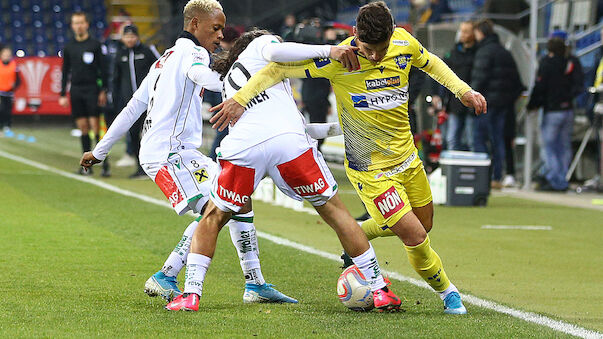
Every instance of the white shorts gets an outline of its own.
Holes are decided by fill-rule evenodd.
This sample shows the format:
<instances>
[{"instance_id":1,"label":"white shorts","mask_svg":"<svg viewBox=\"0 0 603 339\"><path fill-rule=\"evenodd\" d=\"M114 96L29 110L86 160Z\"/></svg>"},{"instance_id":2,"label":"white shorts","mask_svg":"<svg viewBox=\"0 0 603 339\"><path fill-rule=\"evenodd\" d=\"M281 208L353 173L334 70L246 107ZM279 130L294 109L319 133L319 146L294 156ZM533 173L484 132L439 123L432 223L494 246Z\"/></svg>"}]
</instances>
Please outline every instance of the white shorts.
<instances>
[{"instance_id":1,"label":"white shorts","mask_svg":"<svg viewBox=\"0 0 603 339\"><path fill-rule=\"evenodd\" d=\"M171 153L166 162L149 163L141 164L142 168L147 174L158 186L170 202L177 214L182 215L191 210L196 213L200 213L204 205L208 202L211 190L211 185L213 178L219 171L218 165L209 158L193 148L175 153Z\"/></svg>"},{"instance_id":2,"label":"white shorts","mask_svg":"<svg viewBox=\"0 0 603 339\"><path fill-rule=\"evenodd\" d=\"M289 197L298 200L306 199L314 206L321 206L334 196L337 191L337 185L321 154L316 148L316 141L305 135L289 133L276 136L259 144L241 151L231 151L234 147L224 147L218 150L218 161L221 171L219 175L214 178L211 199L217 207L226 212L238 212L250 198L258 184L266 175L270 176L278 188ZM228 148L228 153L223 153Z\"/></svg>"}]
</instances>

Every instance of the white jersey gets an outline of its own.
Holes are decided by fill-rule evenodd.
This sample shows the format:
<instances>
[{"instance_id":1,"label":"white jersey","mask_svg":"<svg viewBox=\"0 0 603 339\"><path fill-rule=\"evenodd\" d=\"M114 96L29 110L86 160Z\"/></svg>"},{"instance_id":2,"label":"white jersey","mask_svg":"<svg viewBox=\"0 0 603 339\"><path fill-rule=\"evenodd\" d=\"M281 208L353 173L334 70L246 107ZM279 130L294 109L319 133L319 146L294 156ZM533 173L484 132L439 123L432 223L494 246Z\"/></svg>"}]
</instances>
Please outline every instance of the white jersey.
<instances>
[{"instance_id":1,"label":"white jersey","mask_svg":"<svg viewBox=\"0 0 603 339\"><path fill-rule=\"evenodd\" d=\"M198 149L202 143L202 118L201 114L202 96L202 86L191 80L189 72L193 66L202 66L206 69L210 61L208 52L203 47L197 46L190 38L179 38L173 47L165 51L163 55L153 65L140 87L134 94L134 98L148 104L147 116L144 122L139 159L141 163L161 162L166 160L171 153L175 153L187 149Z\"/></svg>"},{"instance_id":2,"label":"white jersey","mask_svg":"<svg viewBox=\"0 0 603 339\"><path fill-rule=\"evenodd\" d=\"M280 134L291 133L305 135L304 118L298 110L294 100L288 78L263 92L255 98L247 105L247 109L234 126L230 127L229 133L221 143L220 149L231 154L236 150L244 150ZM248 79L264 67L270 62L263 57L262 49L268 45L280 42L274 35L264 35L254 39L240 55L223 80L223 98L230 98L243 86L247 83Z\"/></svg>"}]
</instances>

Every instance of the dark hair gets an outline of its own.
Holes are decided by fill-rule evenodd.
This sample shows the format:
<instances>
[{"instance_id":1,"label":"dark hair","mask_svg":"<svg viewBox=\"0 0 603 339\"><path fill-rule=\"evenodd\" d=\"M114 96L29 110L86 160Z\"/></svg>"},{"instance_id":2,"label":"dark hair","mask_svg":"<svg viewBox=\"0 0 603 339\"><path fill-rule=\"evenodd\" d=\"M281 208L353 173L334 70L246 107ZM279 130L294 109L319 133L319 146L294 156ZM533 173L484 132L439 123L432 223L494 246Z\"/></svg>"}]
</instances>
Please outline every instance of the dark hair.
<instances>
[{"instance_id":1,"label":"dark hair","mask_svg":"<svg viewBox=\"0 0 603 339\"><path fill-rule=\"evenodd\" d=\"M364 5L360 8L356 20L356 27L358 39L363 42L371 44L380 43L389 40L393 33L393 18L389 9L384 1L378 1Z\"/></svg>"},{"instance_id":2,"label":"dark hair","mask_svg":"<svg viewBox=\"0 0 603 339\"><path fill-rule=\"evenodd\" d=\"M556 37L552 37L554 38L549 39L547 43L547 50L557 56L565 56L566 54L566 47L565 42L563 39Z\"/></svg>"},{"instance_id":3,"label":"dark hair","mask_svg":"<svg viewBox=\"0 0 603 339\"><path fill-rule=\"evenodd\" d=\"M232 47L229 51L224 51L215 55L211 68L213 70L220 74L221 74L221 79L223 79L239 56L245 49L254 39L263 35L272 34L268 31L264 30L255 29L244 33L237 39Z\"/></svg>"},{"instance_id":4,"label":"dark hair","mask_svg":"<svg viewBox=\"0 0 603 339\"><path fill-rule=\"evenodd\" d=\"M85 12L81 11L76 11L71 14L70 18L73 19L74 16L84 16L85 19L87 23L90 23L90 21L87 14Z\"/></svg>"},{"instance_id":5,"label":"dark hair","mask_svg":"<svg viewBox=\"0 0 603 339\"><path fill-rule=\"evenodd\" d=\"M223 31L223 36L225 37L221 40L227 43L231 43L235 41L240 35L240 33L234 28L230 26L226 26Z\"/></svg>"},{"instance_id":6,"label":"dark hair","mask_svg":"<svg viewBox=\"0 0 603 339\"><path fill-rule=\"evenodd\" d=\"M474 25L474 29L480 31L486 37L491 35L494 34L494 25L492 21L488 19L484 19L477 21Z\"/></svg>"}]
</instances>

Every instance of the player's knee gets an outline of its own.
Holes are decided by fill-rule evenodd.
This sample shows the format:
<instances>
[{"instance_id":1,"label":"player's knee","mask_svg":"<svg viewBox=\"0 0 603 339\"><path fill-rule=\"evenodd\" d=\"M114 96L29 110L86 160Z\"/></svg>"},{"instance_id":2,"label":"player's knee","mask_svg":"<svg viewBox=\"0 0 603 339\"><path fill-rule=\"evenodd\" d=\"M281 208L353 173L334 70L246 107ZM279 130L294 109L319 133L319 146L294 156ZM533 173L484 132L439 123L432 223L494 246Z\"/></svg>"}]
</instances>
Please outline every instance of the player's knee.
<instances>
[{"instance_id":1,"label":"player's knee","mask_svg":"<svg viewBox=\"0 0 603 339\"><path fill-rule=\"evenodd\" d=\"M427 233L432 229L433 225L433 216L429 216L431 217L426 218L426 220L421 221L424 228Z\"/></svg>"}]
</instances>

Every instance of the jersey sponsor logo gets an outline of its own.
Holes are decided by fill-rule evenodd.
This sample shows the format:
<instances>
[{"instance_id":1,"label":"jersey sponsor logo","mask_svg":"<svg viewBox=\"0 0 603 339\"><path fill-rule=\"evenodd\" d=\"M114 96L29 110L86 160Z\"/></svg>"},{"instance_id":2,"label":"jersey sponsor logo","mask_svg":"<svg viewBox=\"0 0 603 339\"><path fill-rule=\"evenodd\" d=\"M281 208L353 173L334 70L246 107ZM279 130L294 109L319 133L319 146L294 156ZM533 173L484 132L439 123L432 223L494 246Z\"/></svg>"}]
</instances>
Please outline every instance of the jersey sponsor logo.
<instances>
[{"instance_id":1,"label":"jersey sponsor logo","mask_svg":"<svg viewBox=\"0 0 603 339\"><path fill-rule=\"evenodd\" d=\"M220 198L225 201L240 207L244 206L249 201L250 197L253 192L255 171L253 168L244 167L236 165L224 160L220 160L220 164L222 168L218 181L217 193Z\"/></svg>"},{"instance_id":2,"label":"jersey sponsor logo","mask_svg":"<svg viewBox=\"0 0 603 339\"><path fill-rule=\"evenodd\" d=\"M412 54L401 54L398 56L394 57L394 60L399 69L406 69L406 68L412 57Z\"/></svg>"},{"instance_id":3,"label":"jersey sponsor logo","mask_svg":"<svg viewBox=\"0 0 603 339\"><path fill-rule=\"evenodd\" d=\"M409 41L405 40L394 40L391 42L395 45L400 46L409 46Z\"/></svg>"},{"instance_id":4,"label":"jersey sponsor logo","mask_svg":"<svg viewBox=\"0 0 603 339\"><path fill-rule=\"evenodd\" d=\"M179 203L183 201L183 197L181 193L174 180L170 174L166 166L163 166L158 172L155 178L155 182L166 197L169 201L172 207L176 207Z\"/></svg>"},{"instance_id":5,"label":"jersey sponsor logo","mask_svg":"<svg viewBox=\"0 0 603 339\"><path fill-rule=\"evenodd\" d=\"M359 94L351 93L351 99L354 108L362 111L379 110L384 110L393 109L402 105L408 101L408 86L392 89L369 93Z\"/></svg>"},{"instance_id":6,"label":"jersey sponsor logo","mask_svg":"<svg viewBox=\"0 0 603 339\"><path fill-rule=\"evenodd\" d=\"M317 68L321 68L331 63L331 60L328 58L317 58L313 60Z\"/></svg>"},{"instance_id":7,"label":"jersey sponsor logo","mask_svg":"<svg viewBox=\"0 0 603 339\"><path fill-rule=\"evenodd\" d=\"M367 108L369 107L367 99L365 95L351 95L351 97L353 104L355 108Z\"/></svg>"},{"instance_id":8,"label":"jersey sponsor logo","mask_svg":"<svg viewBox=\"0 0 603 339\"><path fill-rule=\"evenodd\" d=\"M194 172L194 174L198 182L198 183L202 183L206 181L209 177L209 176L205 167Z\"/></svg>"},{"instance_id":9,"label":"jersey sponsor logo","mask_svg":"<svg viewBox=\"0 0 603 339\"><path fill-rule=\"evenodd\" d=\"M404 203L396 189L393 186L376 198L374 199L374 203L379 211L383 216L384 218L388 218L400 210L404 207Z\"/></svg>"},{"instance_id":10,"label":"jersey sponsor logo","mask_svg":"<svg viewBox=\"0 0 603 339\"><path fill-rule=\"evenodd\" d=\"M329 186L314 158L312 149L309 149L298 157L288 162L278 165L277 167L284 181L298 194L303 197L306 197L324 193L329 187Z\"/></svg>"},{"instance_id":11,"label":"jersey sponsor logo","mask_svg":"<svg viewBox=\"0 0 603 339\"><path fill-rule=\"evenodd\" d=\"M388 178L395 175L403 172L407 170L415 159L417 154L413 153L399 165L390 170L376 174L374 177L375 179L379 179L384 176L388 177Z\"/></svg>"},{"instance_id":12,"label":"jersey sponsor logo","mask_svg":"<svg viewBox=\"0 0 603 339\"><path fill-rule=\"evenodd\" d=\"M393 77L365 80L365 82L367 90L371 90L384 88L391 87L396 87L400 86L401 82L400 76L395 76Z\"/></svg>"}]
</instances>

